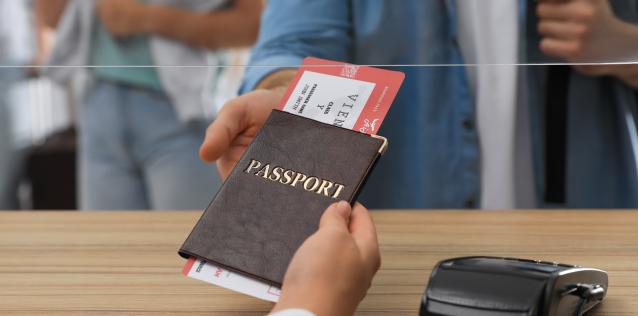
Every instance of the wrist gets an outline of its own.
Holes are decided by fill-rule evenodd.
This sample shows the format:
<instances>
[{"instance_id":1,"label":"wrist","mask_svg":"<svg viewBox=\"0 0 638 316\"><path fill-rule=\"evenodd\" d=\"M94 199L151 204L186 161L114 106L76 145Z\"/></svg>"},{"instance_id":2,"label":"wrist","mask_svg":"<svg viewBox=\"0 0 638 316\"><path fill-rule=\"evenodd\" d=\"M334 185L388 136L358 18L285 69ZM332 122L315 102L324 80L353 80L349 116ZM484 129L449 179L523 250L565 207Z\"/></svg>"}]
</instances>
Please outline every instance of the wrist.
<instances>
[{"instance_id":1,"label":"wrist","mask_svg":"<svg viewBox=\"0 0 638 316\"><path fill-rule=\"evenodd\" d=\"M338 304L325 301L318 299L318 302L300 301L296 301L288 303L280 303L276 304L272 311L274 313L292 309L299 309L308 311L317 316L349 316L354 315L355 309L347 307L339 306Z\"/></svg>"},{"instance_id":2,"label":"wrist","mask_svg":"<svg viewBox=\"0 0 638 316\"><path fill-rule=\"evenodd\" d=\"M292 81L296 74L296 70L292 69L282 69L271 74L266 77L257 85L256 89L263 89L275 91L284 91Z\"/></svg>"},{"instance_id":3,"label":"wrist","mask_svg":"<svg viewBox=\"0 0 638 316\"><path fill-rule=\"evenodd\" d=\"M323 286L316 286L306 291L298 289L292 290L286 289L280 300L274 307L273 312L289 309L304 309L309 311L318 316L348 316L353 315L359 302L353 303L350 298L346 299L347 295L334 295L337 293L334 290ZM290 295L286 294L294 293Z\"/></svg>"},{"instance_id":4,"label":"wrist","mask_svg":"<svg viewBox=\"0 0 638 316\"><path fill-rule=\"evenodd\" d=\"M138 32L144 34L149 34L156 33L159 25L161 25L161 21L162 11L160 6L154 5L144 4L140 4L135 10L137 12L134 16L134 19L136 19L138 24Z\"/></svg>"},{"instance_id":5,"label":"wrist","mask_svg":"<svg viewBox=\"0 0 638 316\"><path fill-rule=\"evenodd\" d=\"M617 24L616 28L617 32L615 37L617 43L616 48L618 52L624 52L618 56L618 60L611 60L617 62L634 62L638 61L638 27L634 24L617 19Z\"/></svg>"}]
</instances>

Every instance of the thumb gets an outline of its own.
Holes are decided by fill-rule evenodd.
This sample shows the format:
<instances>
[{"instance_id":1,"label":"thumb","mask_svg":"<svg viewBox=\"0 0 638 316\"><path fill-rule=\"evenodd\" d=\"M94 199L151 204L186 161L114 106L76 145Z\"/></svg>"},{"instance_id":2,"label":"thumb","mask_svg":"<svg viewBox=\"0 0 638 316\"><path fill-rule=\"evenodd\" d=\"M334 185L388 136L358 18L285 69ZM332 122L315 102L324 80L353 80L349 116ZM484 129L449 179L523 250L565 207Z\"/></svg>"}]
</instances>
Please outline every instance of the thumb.
<instances>
[{"instance_id":1,"label":"thumb","mask_svg":"<svg viewBox=\"0 0 638 316\"><path fill-rule=\"evenodd\" d=\"M220 158L229 148L234 140L245 128L245 122L246 108L241 96L230 101L224 106L215 120L209 127L206 132L205 140L201 146L199 153L202 160L212 162Z\"/></svg>"},{"instance_id":2,"label":"thumb","mask_svg":"<svg viewBox=\"0 0 638 316\"><path fill-rule=\"evenodd\" d=\"M352 209L349 203L344 201L342 201L331 205L324 213L321 218L320 223L320 229L331 228L343 229L347 231L351 213L352 213Z\"/></svg>"}]
</instances>

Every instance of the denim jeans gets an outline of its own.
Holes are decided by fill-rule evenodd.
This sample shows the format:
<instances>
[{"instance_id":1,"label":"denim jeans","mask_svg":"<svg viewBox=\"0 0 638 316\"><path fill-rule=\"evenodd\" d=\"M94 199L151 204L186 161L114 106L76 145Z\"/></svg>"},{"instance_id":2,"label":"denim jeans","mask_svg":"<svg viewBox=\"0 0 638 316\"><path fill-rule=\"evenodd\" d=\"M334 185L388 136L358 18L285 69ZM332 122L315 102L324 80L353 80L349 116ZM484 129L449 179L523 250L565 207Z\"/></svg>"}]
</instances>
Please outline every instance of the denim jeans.
<instances>
[{"instance_id":1,"label":"denim jeans","mask_svg":"<svg viewBox=\"0 0 638 316\"><path fill-rule=\"evenodd\" d=\"M198 150L203 140L208 122L202 121L186 123L178 120L172 105L163 93L105 81L97 81L87 96L87 100L81 111L79 128L80 142L79 159L80 207L84 210L196 210L206 208L221 184L215 165L206 164L199 159Z\"/></svg>"},{"instance_id":2,"label":"denim jeans","mask_svg":"<svg viewBox=\"0 0 638 316\"><path fill-rule=\"evenodd\" d=\"M9 68L0 69L0 210L11 210L18 209L19 205L18 198L18 185L22 173L23 157L23 151L19 151L12 136L12 125L9 107L11 100L9 100L9 89L11 84L21 79L20 70Z\"/></svg>"}]
</instances>

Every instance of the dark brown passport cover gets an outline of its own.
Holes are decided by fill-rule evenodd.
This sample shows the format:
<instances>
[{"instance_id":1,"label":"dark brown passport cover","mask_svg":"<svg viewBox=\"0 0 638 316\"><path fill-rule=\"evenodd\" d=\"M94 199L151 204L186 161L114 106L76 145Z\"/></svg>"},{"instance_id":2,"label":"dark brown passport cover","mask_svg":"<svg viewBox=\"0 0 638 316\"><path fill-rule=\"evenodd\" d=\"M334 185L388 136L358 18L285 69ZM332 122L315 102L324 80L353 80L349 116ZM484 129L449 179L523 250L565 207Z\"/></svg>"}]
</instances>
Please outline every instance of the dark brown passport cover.
<instances>
[{"instance_id":1,"label":"dark brown passport cover","mask_svg":"<svg viewBox=\"0 0 638 316\"><path fill-rule=\"evenodd\" d=\"M279 287L294 253L305 240L318 229L319 220L326 208L333 203L342 200L354 202L369 173L385 148L386 142L382 139L365 134L322 123L285 112L274 110L262 128L202 216L178 252L183 258L196 257ZM294 188L289 178L294 180L300 173L306 176L305 181L296 181Z\"/></svg>"}]
</instances>

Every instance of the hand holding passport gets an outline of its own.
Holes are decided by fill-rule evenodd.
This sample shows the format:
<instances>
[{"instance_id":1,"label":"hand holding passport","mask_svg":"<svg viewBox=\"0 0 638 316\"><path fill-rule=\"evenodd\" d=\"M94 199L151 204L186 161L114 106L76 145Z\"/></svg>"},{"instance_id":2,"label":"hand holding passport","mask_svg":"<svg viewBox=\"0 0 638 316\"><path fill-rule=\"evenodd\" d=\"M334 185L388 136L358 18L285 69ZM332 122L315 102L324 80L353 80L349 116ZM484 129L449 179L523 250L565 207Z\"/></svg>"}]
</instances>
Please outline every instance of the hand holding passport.
<instances>
[{"instance_id":1,"label":"hand holding passport","mask_svg":"<svg viewBox=\"0 0 638 316\"><path fill-rule=\"evenodd\" d=\"M241 156L230 175L181 248L179 254L190 259L183 272L189 276L267 300L277 301L280 287L293 255L304 241L318 230L320 219L327 207L341 199L353 204L367 177L387 146L387 141L381 137L375 136L403 80L403 73L331 62L309 58L301 68L280 104L280 110L273 111L259 131L258 121L265 113L246 114L235 110L235 118L253 130L241 130L236 126L226 125L229 138L227 144L236 151L228 154L232 156ZM217 120L216 125L229 123ZM240 150L250 142L244 153ZM246 122L246 117L257 121ZM256 135L251 143L251 132Z\"/></svg>"},{"instance_id":2,"label":"hand holding passport","mask_svg":"<svg viewBox=\"0 0 638 316\"><path fill-rule=\"evenodd\" d=\"M372 279L380 265L380 257L375 228L367 210L358 203L352 210L348 203L343 201L330 206L322 216L319 230L305 241L293 258L285 277L281 299L275 308L274 312L291 308L301 308L312 311L319 315L352 315L358 304L365 295Z\"/></svg>"},{"instance_id":3,"label":"hand holding passport","mask_svg":"<svg viewBox=\"0 0 638 316\"><path fill-rule=\"evenodd\" d=\"M259 131L272 111L274 105L278 104L283 96L284 90L268 90L262 89L253 91L230 101L223 107L214 123L208 128L206 138L200 150L200 156L206 161L216 163L222 178L225 180Z\"/></svg>"}]
</instances>

